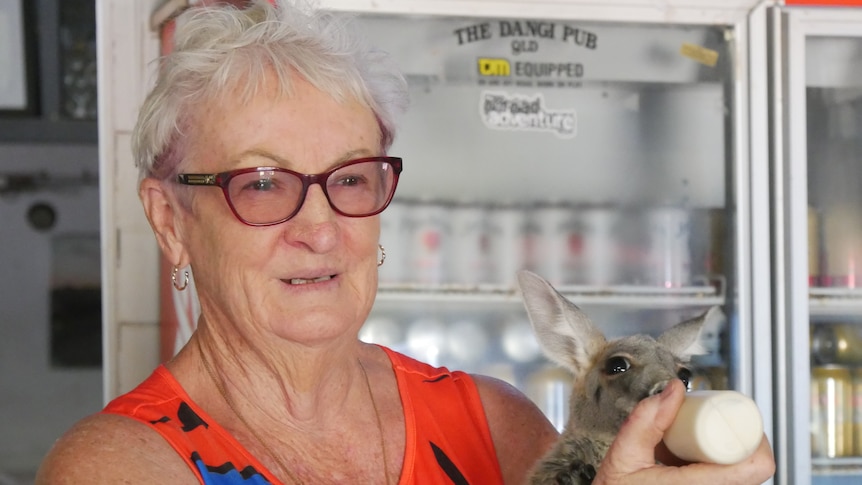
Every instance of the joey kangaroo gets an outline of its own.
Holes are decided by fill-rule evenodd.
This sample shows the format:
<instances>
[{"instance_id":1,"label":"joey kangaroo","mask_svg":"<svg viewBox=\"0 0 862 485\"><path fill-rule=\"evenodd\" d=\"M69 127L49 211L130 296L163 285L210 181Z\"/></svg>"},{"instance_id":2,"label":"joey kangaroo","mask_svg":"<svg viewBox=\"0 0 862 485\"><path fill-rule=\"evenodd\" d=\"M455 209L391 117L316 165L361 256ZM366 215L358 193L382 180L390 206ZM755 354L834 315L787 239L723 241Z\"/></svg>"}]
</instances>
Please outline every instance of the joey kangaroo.
<instances>
[{"instance_id":1,"label":"joey kangaroo","mask_svg":"<svg viewBox=\"0 0 862 485\"><path fill-rule=\"evenodd\" d=\"M521 270L518 279L525 307L539 343L548 358L569 370L573 375L573 389L571 394L568 421L558 441L532 471L529 484L590 484L595 476L601 461L623 422L639 401L662 391L671 379L681 378L687 385L692 374L687 366L690 356L702 353L699 336L704 323L714 318L722 318L721 310L715 306L699 317L682 322L667 330L656 339L647 335L636 335L608 341L603 334L577 306L567 300L539 275Z\"/></svg>"}]
</instances>

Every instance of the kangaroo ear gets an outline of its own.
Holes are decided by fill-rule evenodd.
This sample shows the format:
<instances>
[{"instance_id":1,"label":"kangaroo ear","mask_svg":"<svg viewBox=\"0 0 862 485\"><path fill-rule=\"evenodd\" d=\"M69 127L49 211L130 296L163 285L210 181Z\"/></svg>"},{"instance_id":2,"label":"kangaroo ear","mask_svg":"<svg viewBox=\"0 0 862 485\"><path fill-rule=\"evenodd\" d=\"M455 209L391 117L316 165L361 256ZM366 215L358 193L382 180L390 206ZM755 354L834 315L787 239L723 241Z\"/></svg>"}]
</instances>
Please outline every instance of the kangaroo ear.
<instances>
[{"instance_id":1,"label":"kangaroo ear","mask_svg":"<svg viewBox=\"0 0 862 485\"><path fill-rule=\"evenodd\" d=\"M708 350L701 342L701 332L706 327L711 327L717 324L718 320L726 318L725 317L719 306L713 306L700 316L680 323L669 329L659 336L657 340L683 361L687 361L693 355L701 355L706 354Z\"/></svg>"},{"instance_id":2,"label":"kangaroo ear","mask_svg":"<svg viewBox=\"0 0 862 485\"><path fill-rule=\"evenodd\" d=\"M576 377L587 369L591 361L591 357L604 347L606 340L603 334L577 306L567 300L545 280L532 272L524 270L518 272L518 280L526 310L539 344L548 358L571 371Z\"/></svg>"}]
</instances>

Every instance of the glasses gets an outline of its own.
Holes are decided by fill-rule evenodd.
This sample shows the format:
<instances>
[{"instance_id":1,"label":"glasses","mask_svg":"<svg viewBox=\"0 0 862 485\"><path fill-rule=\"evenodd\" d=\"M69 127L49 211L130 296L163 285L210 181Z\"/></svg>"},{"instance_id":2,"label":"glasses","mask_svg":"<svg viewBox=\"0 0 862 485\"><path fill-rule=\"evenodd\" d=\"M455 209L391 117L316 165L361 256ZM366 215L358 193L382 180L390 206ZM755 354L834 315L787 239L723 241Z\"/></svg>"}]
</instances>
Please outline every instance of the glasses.
<instances>
[{"instance_id":1,"label":"glasses","mask_svg":"<svg viewBox=\"0 0 862 485\"><path fill-rule=\"evenodd\" d=\"M194 186L216 186L220 187L229 206L236 217L245 224L252 226L264 226L280 224L290 219L298 213L304 203L308 189L313 184L320 185L331 207L339 214L350 217L365 217L377 214L385 209L393 197L402 168L402 159L395 157L370 157L348 161L320 174L304 174L277 167L260 167L240 169L212 174L178 174L179 184Z\"/></svg>"}]
</instances>

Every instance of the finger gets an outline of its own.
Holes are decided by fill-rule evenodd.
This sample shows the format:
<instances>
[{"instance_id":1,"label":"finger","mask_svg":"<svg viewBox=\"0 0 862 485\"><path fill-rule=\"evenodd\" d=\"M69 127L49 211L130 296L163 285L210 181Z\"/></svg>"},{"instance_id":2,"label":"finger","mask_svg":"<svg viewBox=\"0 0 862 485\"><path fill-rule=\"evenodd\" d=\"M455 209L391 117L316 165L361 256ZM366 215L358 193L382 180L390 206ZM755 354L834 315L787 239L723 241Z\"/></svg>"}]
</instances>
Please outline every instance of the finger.
<instances>
[{"instance_id":1,"label":"finger","mask_svg":"<svg viewBox=\"0 0 862 485\"><path fill-rule=\"evenodd\" d=\"M678 412L684 401L686 391L685 386L681 380L674 379L669 382L665 388L659 395L659 405L655 413L653 425L656 430L660 433L659 440L663 437L664 433L671 425L675 419Z\"/></svg>"},{"instance_id":2,"label":"finger","mask_svg":"<svg viewBox=\"0 0 862 485\"><path fill-rule=\"evenodd\" d=\"M623 424L600 467L600 472L609 477L626 475L635 471L655 466L655 450L661 441L664 433L673 421L684 399L684 387L681 382L674 380L659 394L645 399L638 404Z\"/></svg>"},{"instance_id":3,"label":"finger","mask_svg":"<svg viewBox=\"0 0 862 485\"><path fill-rule=\"evenodd\" d=\"M767 437L764 435L760 445L753 455L739 463L731 466L732 471L728 478L727 483L753 483L758 484L764 482L775 473L775 464L773 452Z\"/></svg>"},{"instance_id":4,"label":"finger","mask_svg":"<svg viewBox=\"0 0 862 485\"><path fill-rule=\"evenodd\" d=\"M725 465L689 463L678 468L674 466L658 466L638 476L637 483L646 483L652 477L665 485L699 483L705 480L714 485L754 485L761 484L768 480L775 473L775 464L772 450L765 434L760 445L753 455L739 463L731 465ZM671 465L673 462L662 462L666 465Z\"/></svg>"},{"instance_id":5,"label":"finger","mask_svg":"<svg viewBox=\"0 0 862 485\"><path fill-rule=\"evenodd\" d=\"M678 467L659 465L642 471L636 475L628 477L628 482L637 484L650 483L660 483L664 485L688 485L694 483L709 483L713 485L758 485L764 483L774 474L775 466L773 454L765 435L760 446L752 456L739 463L731 465L723 465L703 463L693 463Z\"/></svg>"},{"instance_id":6,"label":"finger","mask_svg":"<svg viewBox=\"0 0 862 485\"><path fill-rule=\"evenodd\" d=\"M653 396L642 401L636 406L619 431L617 441L650 450L650 453L661 441L665 432L672 424L684 400L685 394L685 388L680 380L672 380L660 394Z\"/></svg>"}]
</instances>

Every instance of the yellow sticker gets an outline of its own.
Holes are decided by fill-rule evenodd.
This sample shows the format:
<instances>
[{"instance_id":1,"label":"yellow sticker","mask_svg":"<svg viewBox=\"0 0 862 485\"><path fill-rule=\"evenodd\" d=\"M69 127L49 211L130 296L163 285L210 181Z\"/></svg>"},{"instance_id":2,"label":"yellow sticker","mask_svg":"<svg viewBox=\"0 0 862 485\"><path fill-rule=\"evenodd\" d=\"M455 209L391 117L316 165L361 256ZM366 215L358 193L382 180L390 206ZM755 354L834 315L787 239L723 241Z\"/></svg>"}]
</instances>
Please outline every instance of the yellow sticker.
<instances>
[{"instance_id":1,"label":"yellow sticker","mask_svg":"<svg viewBox=\"0 0 862 485\"><path fill-rule=\"evenodd\" d=\"M715 67L719 55L717 51L693 44L687 43L683 43L680 49L680 54L683 56L710 67Z\"/></svg>"},{"instance_id":2,"label":"yellow sticker","mask_svg":"<svg viewBox=\"0 0 862 485\"><path fill-rule=\"evenodd\" d=\"M509 61L507 59L497 58L478 58L478 71L481 76L510 76L511 68Z\"/></svg>"}]
</instances>

